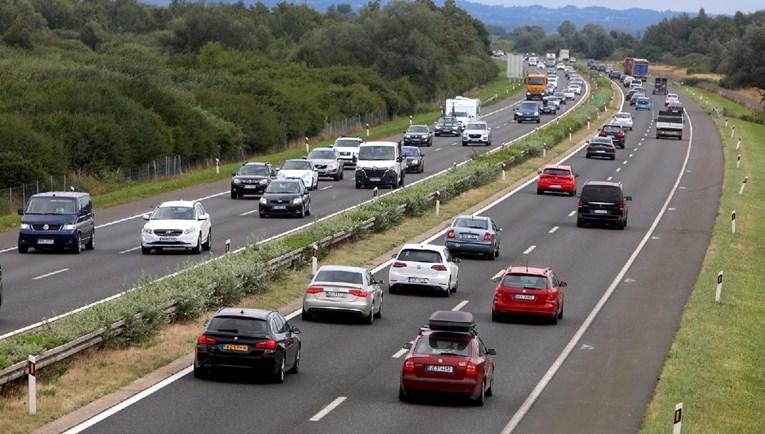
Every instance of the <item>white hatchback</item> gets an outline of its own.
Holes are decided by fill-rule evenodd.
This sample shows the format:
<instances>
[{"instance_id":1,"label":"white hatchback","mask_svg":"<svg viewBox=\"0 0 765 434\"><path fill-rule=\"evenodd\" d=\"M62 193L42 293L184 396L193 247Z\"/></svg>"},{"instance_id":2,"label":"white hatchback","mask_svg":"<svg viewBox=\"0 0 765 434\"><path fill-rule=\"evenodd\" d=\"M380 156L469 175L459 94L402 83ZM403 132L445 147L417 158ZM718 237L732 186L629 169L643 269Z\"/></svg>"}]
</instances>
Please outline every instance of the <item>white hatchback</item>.
<instances>
[{"instance_id":1,"label":"white hatchback","mask_svg":"<svg viewBox=\"0 0 765 434\"><path fill-rule=\"evenodd\" d=\"M203 250L211 250L211 223L209 215L199 201L172 201L163 203L151 213L143 215L143 219L147 221L142 229L141 240L141 250L143 254L150 254L153 248L159 250L168 249L186 249L198 254Z\"/></svg>"},{"instance_id":2,"label":"white hatchback","mask_svg":"<svg viewBox=\"0 0 765 434\"><path fill-rule=\"evenodd\" d=\"M408 244L403 246L399 253L393 256L394 262L389 269L389 292L395 294L401 289L411 289L415 290L434 289L446 297L457 290L459 268L457 264L460 260L451 256L446 246L423 244Z\"/></svg>"},{"instance_id":3,"label":"white hatchback","mask_svg":"<svg viewBox=\"0 0 765 434\"><path fill-rule=\"evenodd\" d=\"M618 112L614 117L612 123L619 125L624 129L628 129L632 132L633 126L633 120L631 114L627 112Z\"/></svg>"}]
</instances>

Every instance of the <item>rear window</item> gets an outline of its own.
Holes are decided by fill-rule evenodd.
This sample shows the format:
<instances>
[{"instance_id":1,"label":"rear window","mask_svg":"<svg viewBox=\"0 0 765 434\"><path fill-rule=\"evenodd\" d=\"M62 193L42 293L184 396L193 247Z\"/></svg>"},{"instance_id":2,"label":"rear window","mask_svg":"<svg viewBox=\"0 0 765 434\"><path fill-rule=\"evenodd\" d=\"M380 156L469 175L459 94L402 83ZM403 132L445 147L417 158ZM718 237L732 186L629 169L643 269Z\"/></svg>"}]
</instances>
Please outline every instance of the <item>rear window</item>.
<instances>
[{"instance_id":1,"label":"rear window","mask_svg":"<svg viewBox=\"0 0 765 434\"><path fill-rule=\"evenodd\" d=\"M617 133L622 130L620 126L611 125L607 125L603 127L603 130L608 133Z\"/></svg>"},{"instance_id":2,"label":"rear window","mask_svg":"<svg viewBox=\"0 0 765 434\"><path fill-rule=\"evenodd\" d=\"M535 111L539 108L538 107L537 103L532 102L528 103L523 102L525 103L521 103L520 110L525 111Z\"/></svg>"},{"instance_id":3,"label":"rear window","mask_svg":"<svg viewBox=\"0 0 765 434\"><path fill-rule=\"evenodd\" d=\"M503 281L503 286L507 287L527 289L546 289L548 286L548 282L545 276L522 274L507 274Z\"/></svg>"},{"instance_id":4,"label":"rear window","mask_svg":"<svg viewBox=\"0 0 765 434\"><path fill-rule=\"evenodd\" d=\"M428 250L404 249L398 256L398 260L414 262L431 263L441 263L442 261L441 255L439 252Z\"/></svg>"},{"instance_id":5,"label":"rear window","mask_svg":"<svg viewBox=\"0 0 765 434\"><path fill-rule=\"evenodd\" d=\"M257 319L242 317L237 317L222 316L218 317L213 317L207 327L207 331L230 333L259 337L266 337L268 333L266 321Z\"/></svg>"},{"instance_id":6,"label":"rear window","mask_svg":"<svg viewBox=\"0 0 765 434\"><path fill-rule=\"evenodd\" d=\"M681 115L659 115L657 121L657 122L670 123L683 123L683 119Z\"/></svg>"},{"instance_id":7,"label":"rear window","mask_svg":"<svg viewBox=\"0 0 765 434\"><path fill-rule=\"evenodd\" d=\"M427 126L412 126L408 128L408 132L413 133L426 133L429 131Z\"/></svg>"},{"instance_id":8,"label":"rear window","mask_svg":"<svg viewBox=\"0 0 765 434\"><path fill-rule=\"evenodd\" d=\"M325 159L327 160L336 158L336 153L332 150L313 150L308 156L309 159Z\"/></svg>"},{"instance_id":9,"label":"rear window","mask_svg":"<svg viewBox=\"0 0 765 434\"><path fill-rule=\"evenodd\" d=\"M553 168L548 168L544 169L543 173L549 175L562 176L566 176L570 175L570 171L565 169Z\"/></svg>"},{"instance_id":10,"label":"rear window","mask_svg":"<svg viewBox=\"0 0 765 434\"><path fill-rule=\"evenodd\" d=\"M352 271L336 270L320 270L313 281L340 283L356 284L361 285L363 282L363 278L361 273Z\"/></svg>"},{"instance_id":11,"label":"rear window","mask_svg":"<svg viewBox=\"0 0 765 434\"><path fill-rule=\"evenodd\" d=\"M616 116L616 118L623 119L627 119L631 118L631 115L628 113L617 113Z\"/></svg>"},{"instance_id":12,"label":"rear window","mask_svg":"<svg viewBox=\"0 0 765 434\"><path fill-rule=\"evenodd\" d=\"M484 219L464 218L457 218L454 223L454 227L459 227L479 229L488 229L488 221Z\"/></svg>"},{"instance_id":13,"label":"rear window","mask_svg":"<svg viewBox=\"0 0 765 434\"><path fill-rule=\"evenodd\" d=\"M418 148L410 147L404 147L402 150L402 155L407 156L418 156L419 154L419 150Z\"/></svg>"},{"instance_id":14,"label":"rear window","mask_svg":"<svg viewBox=\"0 0 765 434\"><path fill-rule=\"evenodd\" d=\"M622 199L621 188L610 186L604 186L588 185L583 188L581 198L585 202L606 202L613 203L620 202Z\"/></svg>"},{"instance_id":15,"label":"rear window","mask_svg":"<svg viewBox=\"0 0 765 434\"><path fill-rule=\"evenodd\" d=\"M434 332L427 336L424 336L417 341L413 353L420 355L447 355L470 356L471 350L471 336L465 334L445 333Z\"/></svg>"}]
</instances>

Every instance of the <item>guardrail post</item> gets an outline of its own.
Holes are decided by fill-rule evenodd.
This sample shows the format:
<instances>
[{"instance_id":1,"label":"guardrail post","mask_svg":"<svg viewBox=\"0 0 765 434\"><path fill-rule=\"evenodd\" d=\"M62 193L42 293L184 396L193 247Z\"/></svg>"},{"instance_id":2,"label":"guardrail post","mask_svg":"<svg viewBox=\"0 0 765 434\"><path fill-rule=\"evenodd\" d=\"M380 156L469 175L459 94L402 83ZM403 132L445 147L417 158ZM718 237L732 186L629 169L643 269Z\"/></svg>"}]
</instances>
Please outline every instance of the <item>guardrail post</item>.
<instances>
[{"instance_id":1,"label":"guardrail post","mask_svg":"<svg viewBox=\"0 0 765 434\"><path fill-rule=\"evenodd\" d=\"M411 126L413 123L413 117L411 114L409 117L409 125Z\"/></svg>"},{"instance_id":2,"label":"guardrail post","mask_svg":"<svg viewBox=\"0 0 765 434\"><path fill-rule=\"evenodd\" d=\"M731 133L731 138L734 137L735 133L735 126L736 125L732 126Z\"/></svg>"},{"instance_id":3,"label":"guardrail post","mask_svg":"<svg viewBox=\"0 0 765 434\"><path fill-rule=\"evenodd\" d=\"M546 147L546 143L547 142L543 143L543 158L546 158L546 151L547 151Z\"/></svg>"},{"instance_id":4,"label":"guardrail post","mask_svg":"<svg viewBox=\"0 0 765 434\"><path fill-rule=\"evenodd\" d=\"M731 228L732 234L735 234L736 232L736 212L734 209L731 214Z\"/></svg>"},{"instance_id":5,"label":"guardrail post","mask_svg":"<svg viewBox=\"0 0 765 434\"><path fill-rule=\"evenodd\" d=\"M318 245L314 243L312 246L312 260L311 258L312 266L312 273L314 276L317 272L318 268Z\"/></svg>"},{"instance_id":6,"label":"guardrail post","mask_svg":"<svg viewBox=\"0 0 765 434\"><path fill-rule=\"evenodd\" d=\"M28 388L28 411L30 415L35 415L37 410L36 393L36 357L29 354L27 362Z\"/></svg>"},{"instance_id":7,"label":"guardrail post","mask_svg":"<svg viewBox=\"0 0 765 434\"><path fill-rule=\"evenodd\" d=\"M310 152L310 139L309 137L305 137L305 151L306 153Z\"/></svg>"},{"instance_id":8,"label":"guardrail post","mask_svg":"<svg viewBox=\"0 0 765 434\"><path fill-rule=\"evenodd\" d=\"M728 120L726 117L725 121L725 125L727 128L728 124Z\"/></svg>"},{"instance_id":9,"label":"guardrail post","mask_svg":"<svg viewBox=\"0 0 765 434\"><path fill-rule=\"evenodd\" d=\"M721 271L717 274L716 281L715 302L719 304L720 303L721 295L723 284L723 271Z\"/></svg>"},{"instance_id":10,"label":"guardrail post","mask_svg":"<svg viewBox=\"0 0 765 434\"><path fill-rule=\"evenodd\" d=\"M748 176L745 176L743 180L739 191L739 195L742 195L744 191L746 185L748 181Z\"/></svg>"},{"instance_id":11,"label":"guardrail post","mask_svg":"<svg viewBox=\"0 0 765 434\"><path fill-rule=\"evenodd\" d=\"M675 407L673 422L673 434L681 434L682 423L683 403L678 403Z\"/></svg>"},{"instance_id":12,"label":"guardrail post","mask_svg":"<svg viewBox=\"0 0 765 434\"><path fill-rule=\"evenodd\" d=\"M572 130L573 129L569 128L569 140L571 143L572 139Z\"/></svg>"},{"instance_id":13,"label":"guardrail post","mask_svg":"<svg viewBox=\"0 0 765 434\"><path fill-rule=\"evenodd\" d=\"M506 172L505 170L506 166L505 162L502 162L501 165L501 177L503 181L506 180Z\"/></svg>"},{"instance_id":14,"label":"guardrail post","mask_svg":"<svg viewBox=\"0 0 765 434\"><path fill-rule=\"evenodd\" d=\"M225 252L226 254L230 253L231 247L231 241L230 239L226 239L225 244Z\"/></svg>"},{"instance_id":15,"label":"guardrail post","mask_svg":"<svg viewBox=\"0 0 765 434\"><path fill-rule=\"evenodd\" d=\"M436 216L440 216L440 191L436 191L435 194L435 208Z\"/></svg>"}]
</instances>

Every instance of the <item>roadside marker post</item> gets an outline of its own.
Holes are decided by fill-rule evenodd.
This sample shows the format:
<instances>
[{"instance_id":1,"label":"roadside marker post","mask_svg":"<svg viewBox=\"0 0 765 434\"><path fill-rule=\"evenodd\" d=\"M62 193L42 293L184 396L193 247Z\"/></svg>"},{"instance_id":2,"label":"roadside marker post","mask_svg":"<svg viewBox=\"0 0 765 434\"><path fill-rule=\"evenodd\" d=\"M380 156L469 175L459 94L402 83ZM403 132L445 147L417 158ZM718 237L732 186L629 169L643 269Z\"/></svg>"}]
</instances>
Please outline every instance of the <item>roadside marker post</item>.
<instances>
[{"instance_id":1,"label":"roadside marker post","mask_svg":"<svg viewBox=\"0 0 765 434\"><path fill-rule=\"evenodd\" d=\"M678 403L675 407L674 417L673 422L673 434L681 434L682 423L683 403Z\"/></svg>"},{"instance_id":2,"label":"roadside marker post","mask_svg":"<svg viewBox=\"0 0 765 434\"><path fill-rule=\"evenodd\" d=\"M543 158L546 158L546 153L547 149L546 147L546 143L543 143Z\"/></svg>"},{"instance_id":3,"label":"roadside marker post","mask_svg":"<svg viewBox=\"0 0 765 434\"><path fill-rule=\"evenodd\" d=\"M748 181L748 176L745 176L743 180L739 191L739 195L742 195L744 191L746 185Z\"/></svg>"},{"instance_id":4,"label":"roadside marker post","mask_svg":"<svg viewBox=\"0 0 765 434\"><path fill-rule=\"evenodd\" d=\"M736 167L737 169L740 168L741 156L741 154L738 154L737 157L736 163Z\"/></svg>"},{"instance_id":5,"label":"roadside marker post","mask_svg":"<svg viewBox=\"0 0 765 434\"><path fill-rule=\"evenodd\" d=\"M502 166L501 178L503 181L506 180L506 174L505 167L506 169L506 165L503 161Z\"/></svg>"},{"instance_id":6,"label":"roadside marker post","mask_svg":"<svg viewBox=\"0 0 765 434\"><path fill-rule=\"evenodd\" d=\"M314 243L312 246L311 256L312 255L311 261L312 273L314 276L317 272L318 266L318 245Z\"/></svg>"},{"instance_id":7,"label":"roadside marker post","mask_svg":"<svg viewBox=\"0 0 765 434\"><path fill-rule=\"evenodd\" d=\"M731 133L731 138L735 136L735 126L736 125L732 126Z\"/></svg>"},{"instance_id":8,"label":"roadside marker post","mask_svg":"<svg viewBox=\"0 0 765 434\"><path fill-rule=\"evenodd\" d=\"M216 174L217 175L221 174L220 173L220 160L219 158L215 158Z\"/></svg>"},{"instance_id":9,"label":"roadside marker post","mask_svg":"<svg viewBox=\"0 0 765 434\"><path fill-rule=\"evenodd\" d=\"M739 138L736 145L736 150L739 150L740 149L741 141L742 143L742 139L740 136Z\"/></svg>"},{"instance_id":10,"label":"roadside marker post","mask_svg":"<svg viewBox=\"0 0 765 434\"><path fill-rule=\"evenodd\" d=\"M572 130L573 129L569 128L569 140L571 143L572 139Z\"/></svg>"},{"instance_id":11,"label":"roadside marker post","mask_svg":"<svg viewBox=\"0 0 765 434\"><path fill-rule=\"evenodd\" d=\"M378 195L378 188L376 185L373 189L373 198L376 198Z\"/></svg>"},{"instance_id":12,"label":"roadside marker post","mask_svg":"<svg viewBox=\"0 0 765 434\"><path fill-rule=\"evenodd\" d=\"M28 385L28 411L30 415L35 415L37 410L36 393L36 357L29 354L27 363Z\"/></svg>"},{"instance_id":13,"label":"roadside marker post","mask_svg":"<svg viewBox=\"0 0 765 434\"><path fill-rule=\"evenodd\" d=\"M734 209L731 214L731 228L732 234L735 234L736 232L736 212Z\"/></svg>"},{"instance_id":14,"label":"roadside marker post","mask_svg":"<svg viewBox=\"0 0 765 434\"><path fill-rule=\"evenodd\" d=\"M366 126L366 137L369 137L370 135L370 128L369 123L366 123L365 128Z\"/></svg>"},{"instance_id":15,"label":"roadside marker post","mask_svg":"<svg viewBox=\"0 0 765 434\"><path fill-rule=\"evenodd\" d=\"M440 216L440 191L436 191L435 194L435 208L436 216Z\"/></svg>"},{"instance_id":16,"label":"roadside marker post","mask_svg":"<svg viewBox=\"0 0 765 434\"><path fill-rule=\"evenodd\" d=\"M413 123L413 117L411 114L409 117L409 125L411 126Z\"/></svg>"},{"instance_id":17,"label":"roadside marker post","mask_svg":"<svg viewBox=\"0 0 765 434\"><path fill-rule=\"evenodd\" d=\"M307 154L310 150L310 139L309 137L305 137L305 150Z\"/></svg>"},{"instance_id":18,"label":"roadside marker post","mask_svg":"<svg viewBox=\"0 0 765 434\"><path fill-rule=\"evenodd\" d=\"M721 299L721 295L723 284L723 271L721 271L717 274L716 281L715 301L718 305L719 304Z\"/></svg>"},{"instance_id":19,"label":"roadside marker post","mask_svg":"<svg viewBox=\"0 0 765 434\"><path fill-rule=\"evenodd\" d=\"M231 241L230 239L226 239L225 244L225 252L226 254L230 253L231 249Z\"/></svg>"}]
</instances>

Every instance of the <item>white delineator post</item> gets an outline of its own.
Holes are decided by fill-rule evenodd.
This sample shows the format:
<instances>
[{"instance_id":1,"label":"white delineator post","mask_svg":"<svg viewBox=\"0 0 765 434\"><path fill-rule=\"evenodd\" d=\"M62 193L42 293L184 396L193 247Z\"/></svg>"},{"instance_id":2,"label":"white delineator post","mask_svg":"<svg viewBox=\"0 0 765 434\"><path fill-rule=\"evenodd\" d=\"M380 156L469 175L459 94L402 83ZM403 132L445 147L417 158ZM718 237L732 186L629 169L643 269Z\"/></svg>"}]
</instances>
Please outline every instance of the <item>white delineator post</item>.
<instances>
[{"instance_id":1,"label":"white delineator post","mask_svg":"<svg viewBox=\"0 0 765 434\"><path fill-rule=\"evenodd\" d=\"M215 158L216 174L216 175L220 174L220 160L219 158Z\"/></svg>"},{"instance_id":2,"label":"white delineator post","mask_svg":"<svg viewBox=\"0 0 765 434\"><path fill-rule=\"evenodd\" d=\"M318 266L318 245L314 243L312 246L312 260L311 258L312 273L314 276L317 272Z\"/></svg>"},{"instance_id":3,"label":"white delineator post","mask_svg":"<svg viewBox=\"0 0 765 434\"><path fill-rule=\"evenodd\" d=\"M739 195L742 195L744 191L746 185L748 181L748 177L746 175L743 180L739 191Z\"/></svg>"},{"instance_id":4,"label":"white delineator post","mask_svg":"<svg viewBox=\"0 0 765 434\"><path fill-rule=\"evenodd\" d=\"M506 174L505 167L506 169L506 165L503 161L502 166L502 168L501 177L503 181L506 180Z\"/></svg>"},{"instance_id":5,"label":"white delineator post","mask_svg":"<svg viewBox=\"0 0 765 434\"><path fill-rule=\"evenodd\" d=\"M737 169L740 168L741 156L741 154L738 154L737 157L736 163L736 167Z\"/></svg>"},{"instance_id":6,"label":"white delineator post","mask_svg":"<svg viewBox=\"0 0 765 434\"><path fill-rule=\"evenodd\" d=\"M436 191L435 194L435 208L436 216L440 216L440 191Z\"/></svg>"},{"instance_id":7,"label":"white delineator post","mask_svg":"<svg viewBox=\"0 0 765 434\"><path fill-rule=\"evenodd\" d=\"M310 150L310 141L309 137L305 137L305 150L307 154Z\"/></svg>"},{"instance_id":8,"label":"white delineator post","mask_svg":"<svg viewBox=\"0 0 765 434\"><path fill-rule=\"evenodd\" d=\"M378 188L376 185L373 189L373 198L376 198L378 195Z\"/></svg>"},{"instance_id":9,"label":"white delineator post","mask_svg":"<svg viewBox=\"0 0 765 434\"><path fill-rule=\"evenodd\" d=\"M739 150L741 145L742 139L740 136L739 138L736 145L736 150Z\"/></svg>"},{"instance_id":10,"label":"white delineator post","mask_svg":"<svg viewBox=\"0 0 765 434\"><path fill-rule=\"evenodd\" d=\"M28 385L28 411L30 415L35 415L37 410L36 393L36 357L29 354L27 363Z\"/></svg>"},{"instance_id":11,"label":"white delineator post","mask_svg":"<svg viewBox=\"0 0 765 434\"><path fill-rule=\"evenodd\" d=\"M226 254L230 253L231 247L231 241L230 239L226 239L225 244L225 252Z\"/></svg>"},{"instance_id":12,"label":"white delineator post","mask_svg":"<svg viewBox=\"0 0 765 434\"><path fill-rule=\"evenodd\" d=\"M732 234L735 234L736 232L736 212L734 209L731 214L731 228Z\"/></svg>"},{"instance_id":13,"label":"white delineator post","mask_svg":"<svg viewBox=\"0 0 765 434\"><path fill-rule=\"evenodd\" d=\"M366 137L369 137L370 135L370 128L369 123L366 123L365 128L366 126Z\"/></svg>"},{"instance_id":14,"label":"white delineator post","mask_svg":"<svg viewBox=\"0 0 765 434\"><path fill-rule=\"evenodd\" d=\"M721 299L721 295L723 284L723 271L721 271L717 274L716 281L715 302L719 304Z\"/></svg>"},{"instance_id":15,"label":"white delineator post","mask_svg":"<svg viewBox=\"0 0 765 434\"><path fill-rule=\"evenodd\" d=\"M736 125L732 126L731 133L731 138L735 136L735 126Z\"/></svg>"},{"instance_id":16,"label":"white delineator post","mask_svg":"<svg viewBox=\"0 0 765 434\"><path fill-rule=\"evenodd\" d=\"M413 117L411 114L409 117L409 125L412 125L413 123Z\"/></svg>"},{"instance_id":17,"label":"white delineator post","mask_svg":"<svg viewBox=\"0 0 765 434\"><path fill-rule=\"evenodd\" d=\"M675 409L673 421L673 434L681 434L682 423L683 403L677 403Z\"/></svg>"}]
</instances>

